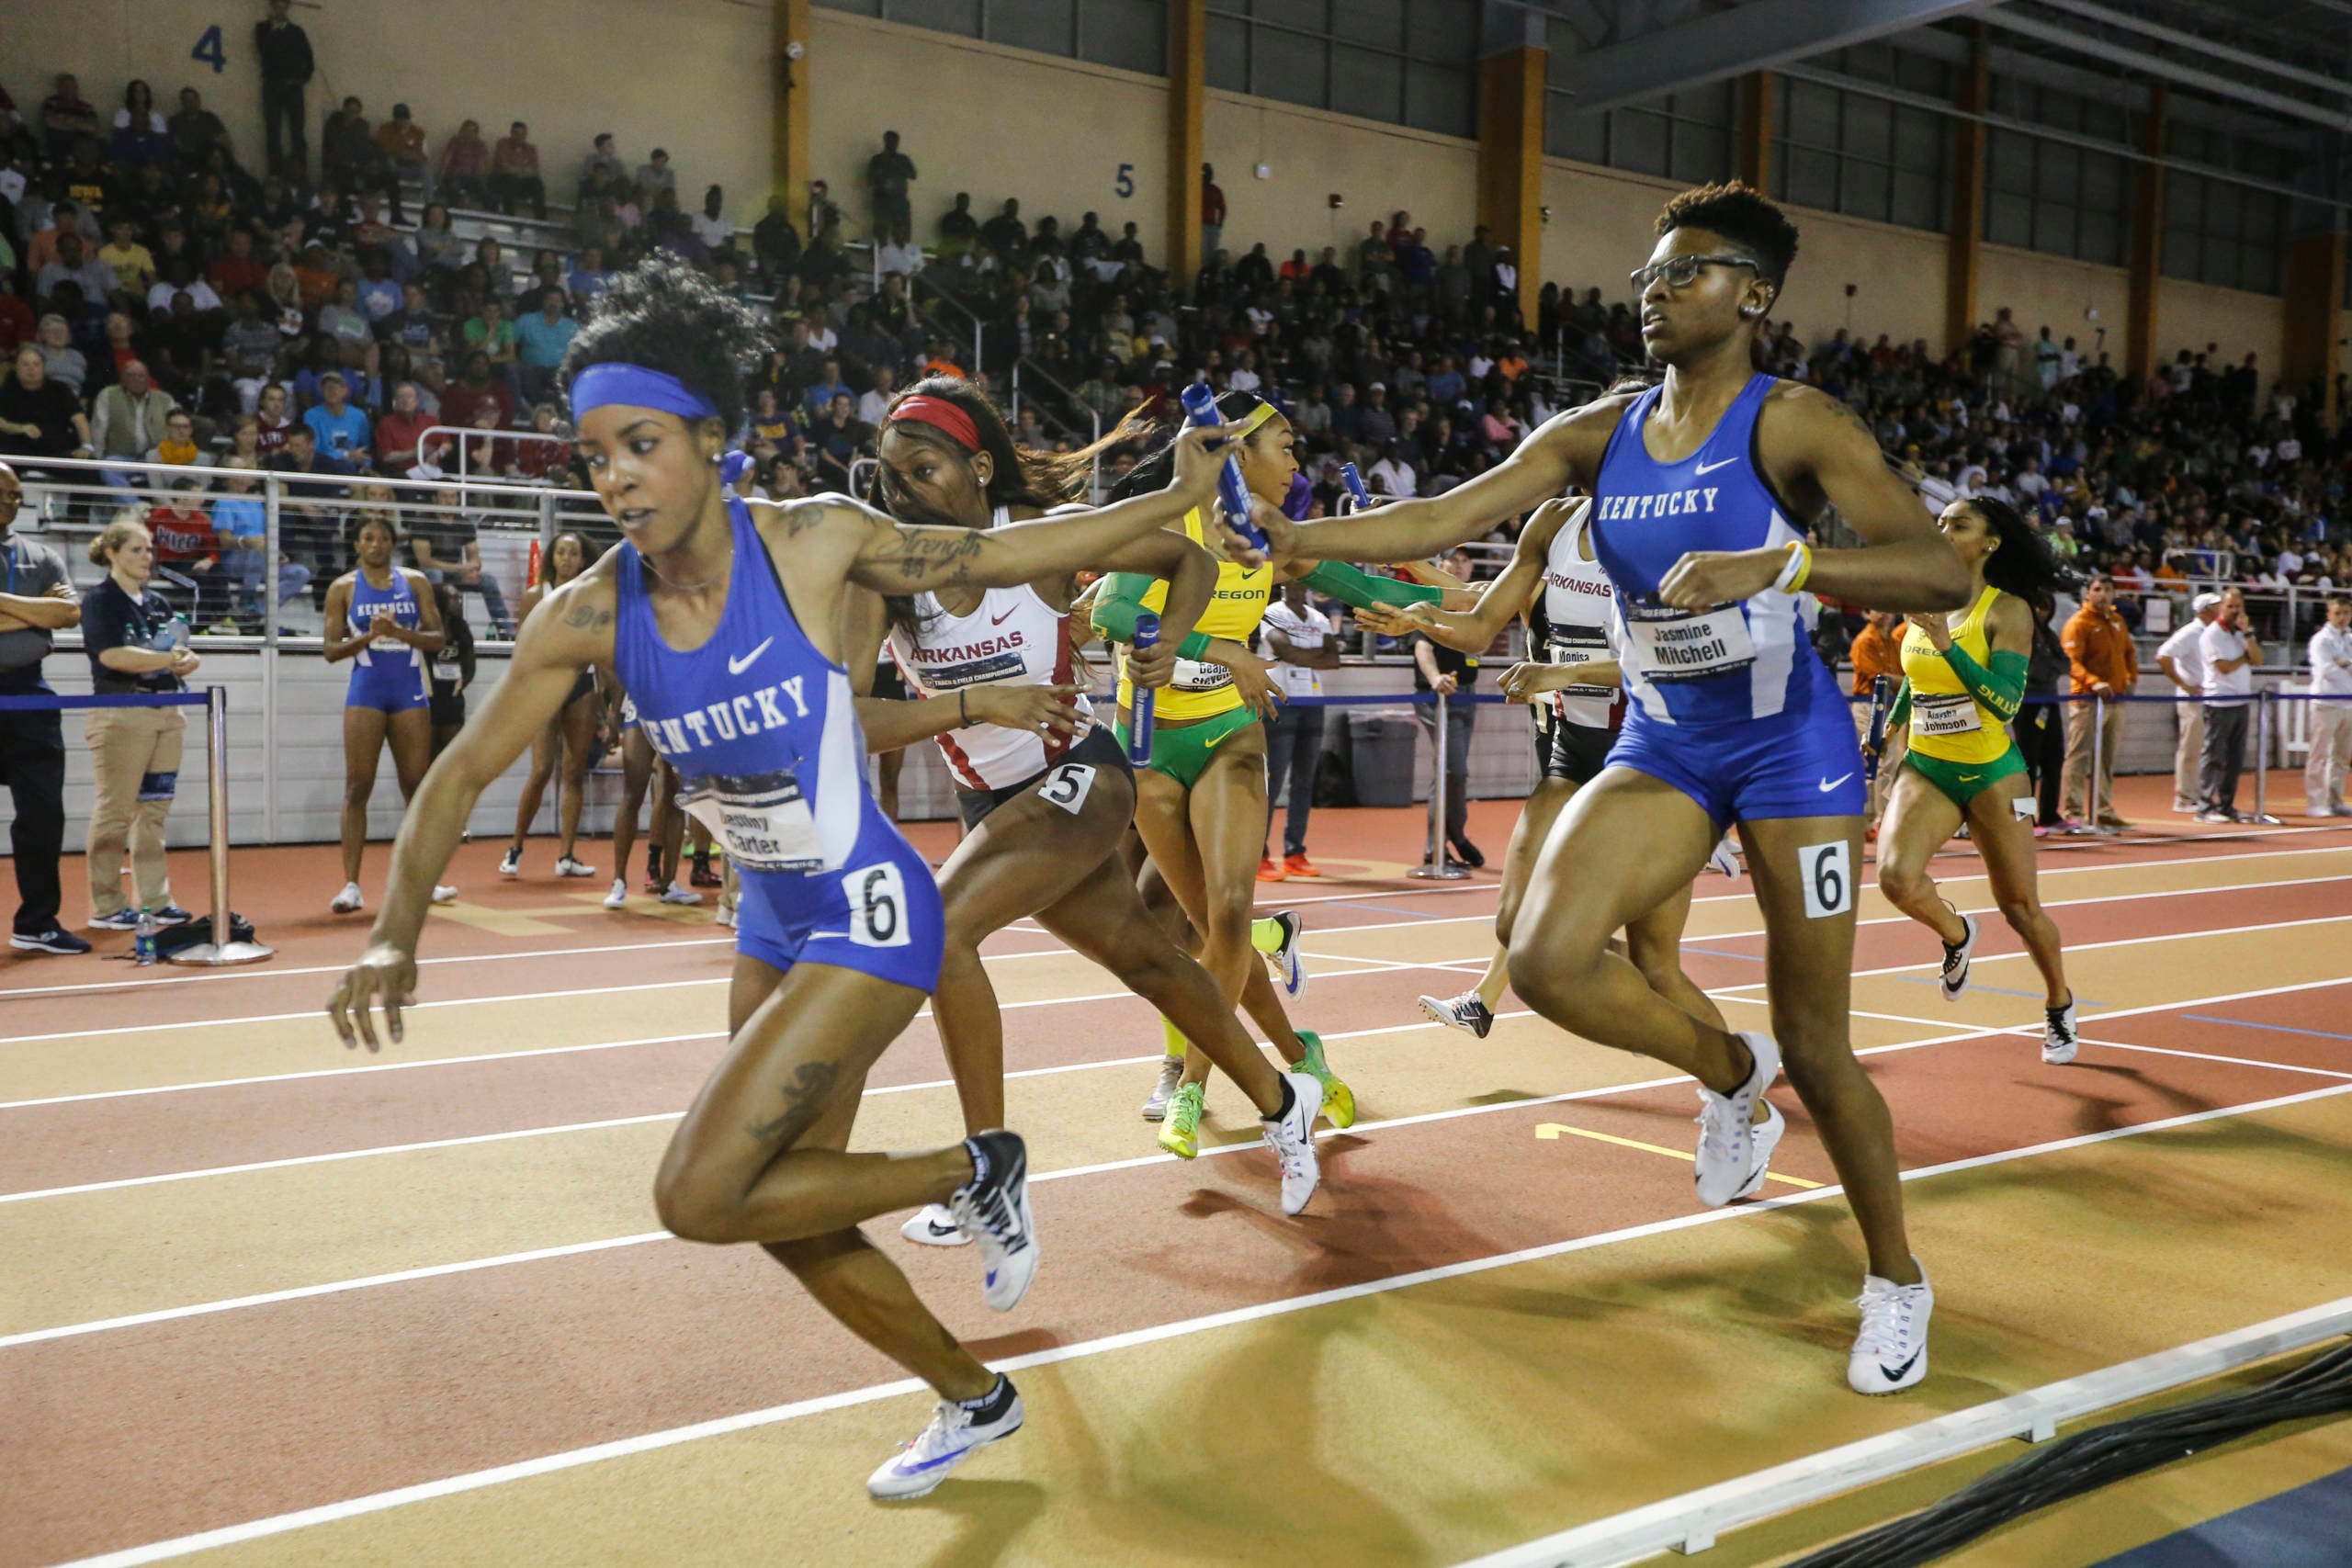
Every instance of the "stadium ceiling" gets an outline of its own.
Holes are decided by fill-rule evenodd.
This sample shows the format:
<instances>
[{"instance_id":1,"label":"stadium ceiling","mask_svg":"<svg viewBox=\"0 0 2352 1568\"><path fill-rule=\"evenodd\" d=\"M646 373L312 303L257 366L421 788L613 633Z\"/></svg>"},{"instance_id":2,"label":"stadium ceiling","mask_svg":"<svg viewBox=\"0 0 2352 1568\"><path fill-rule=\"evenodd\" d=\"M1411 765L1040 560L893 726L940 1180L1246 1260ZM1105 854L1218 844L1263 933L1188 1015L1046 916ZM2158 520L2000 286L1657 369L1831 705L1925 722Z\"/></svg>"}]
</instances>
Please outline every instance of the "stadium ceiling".
<instances>
[{"instance_id":1,"label":"stadium ceiling","mask_svg":"<svg viewBox=\"0 0 2352 1568\"><path fill-rule=\"evenodd\" d=\"M1995 71L2046 79L2053 74L2099 78L2142 94L2154 82L2223 112L2196 117L2256 138L2312 146L2313 130L2352 131L2352 0L1490 0L1490 4L1545 14L1573 36L1574 53L1552 80L1585 113L1652 101L1665 94L1757 70L1814 60L1874 39L1904 45L1952 42L1951 22L1981 20L1996 37Z\"/></svg>"}]
</instances>

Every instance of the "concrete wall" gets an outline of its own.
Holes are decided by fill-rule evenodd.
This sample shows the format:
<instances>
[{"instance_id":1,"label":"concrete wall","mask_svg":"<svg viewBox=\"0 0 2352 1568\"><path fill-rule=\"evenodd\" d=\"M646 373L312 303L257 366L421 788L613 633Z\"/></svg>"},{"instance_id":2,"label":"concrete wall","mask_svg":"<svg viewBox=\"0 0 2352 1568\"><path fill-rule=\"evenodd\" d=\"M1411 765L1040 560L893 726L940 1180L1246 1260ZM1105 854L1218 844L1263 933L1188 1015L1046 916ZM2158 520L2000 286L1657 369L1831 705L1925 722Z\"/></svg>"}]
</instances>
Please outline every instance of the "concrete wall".
<instances>
[{"instance_id":1,"label":"concrete wall","mask_svg":"<svg viewBox=\"0 0 2352 1568\"><path fill-rule=\"evenodd\" d=\"M1446 245L1469 240L1476 220L1476 149L1474 141L1218 91L1206 94L1204 147L1229 207L1222 244L1238 257L1261 240L1277 263L1302 247L1312 260L1324 245L1337 246L1344 265L1375 217L1385 222L1398 209L1408 211L1441 257ZM1344 206L1334 211L1329 202L1333 193L1341 196ZM1256 177L1260 164L1267 166L1268 178Z\"/></svg>"},{"instance_id":2,"label":"concrete wall","mask_svg":"<svg viewBox=\"0 0 2352 1568\"><path fill-rule=\"evenodd\" d=\"M2202 354L2210 344L2216 344L2215 367L2239 363L2248 352L2256 353L2264 388L2280 370L2287 326L2284 299L2223 288L2166 277L2160 282L2157 299L2156 344L2159 361L2170 361L2184 347Z\"/></svg>"},{"instance_id":3,"label":"concrete wall","mask_svg":"<svg viewBox=\"0 0 2352 1568\"><path fill-rule=\"evenodd\" d=\"M2007 305L2030 341L2046 323L2057 343L2074 335L2086 363L2097 363L2098 327L2106 328L2104 350L2119 372L2129 364L2129 275L2126 270L2047 255L2039 253L1987 244L1983 247L1977 316L1990 321L1998 309ZM2096 310L2098 320L2092 321L2086 312Z\"/></svg>"}]
</instances>

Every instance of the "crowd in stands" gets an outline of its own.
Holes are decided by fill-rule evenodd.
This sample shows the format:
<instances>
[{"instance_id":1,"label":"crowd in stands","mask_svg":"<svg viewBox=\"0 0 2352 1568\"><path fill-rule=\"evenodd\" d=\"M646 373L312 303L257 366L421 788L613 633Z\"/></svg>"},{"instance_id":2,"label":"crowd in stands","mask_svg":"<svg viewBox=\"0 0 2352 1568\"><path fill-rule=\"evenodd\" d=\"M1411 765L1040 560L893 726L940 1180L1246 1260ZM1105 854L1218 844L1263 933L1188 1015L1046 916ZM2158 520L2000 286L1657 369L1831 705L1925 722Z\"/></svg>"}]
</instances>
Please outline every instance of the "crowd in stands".
<instances>
[{"instance_id":1,"label":"crowd in stands","mask_svg":"<svg viewBox=\"0 0 2352 1568\"><path fill-rule=\"evenodd\" d=\"M1027 216L1012 197L983 217L966 192L918 219L919 167L892 131L865 168L866 236L819 180L804 210L774 197L752 229L738 231L718 186L689 207L665 151L627 159L610 136L544 159L521 121L492 143L473 118L440 134L397 104L380 123L347 96L321 122L315 174L300 136L253 168L192 86L167 116L139 81L107 112L63 76L39 106L0 105L0 447L37 477L40 458L73 456L300 470L323 503L369 478L436 477L458 464L440 425L480 430L464 467L527 483L566 478L566 433L552 378L568 343L614 271L660 249L769 308L775 331L743 438L770 497L846 488L891 397L924 373L962 373L1008 404L1019 367L1018 440L1070 449L1136 412L1159 413L1188 380L1257 390L1286 410L1321 504L1336 502L1339 464L1353 460L1375 493L1440 493L1498 462L1530 429L1640 362L1634 304L1546 283L1524 321L1515 258L1482 230L1435 243L1404 210L1373 221L1349 252L1225 248L1222 196L1204 167L1204 266L1182 279L1152 264L1133 225ZM1768 322L1761 362L1845 400L1917 473L1930 502L1989 491L2030 512L2064 558L2116 575L2120 612L2136 626L2144 596L2203 576L2318 589L2352 581L2342 512L2352 449L2321 425L2313 388L2259 388L2256 367L2188 350L2142 383L2047 328L2031 340L2006 310L1952 354ZM550 199L571 209L523 265L496 237L460 240L450 208L548 217ZM282 592L316 591L348 561L340 539L277 563ZM248 537L222 538L239 556L223 609L247 607L266 569ZM150 498L180 517L234 509L227 494ZM1103 453L1106 482L1136 459L1131 442Z\"/></svg>"}]
</instances>

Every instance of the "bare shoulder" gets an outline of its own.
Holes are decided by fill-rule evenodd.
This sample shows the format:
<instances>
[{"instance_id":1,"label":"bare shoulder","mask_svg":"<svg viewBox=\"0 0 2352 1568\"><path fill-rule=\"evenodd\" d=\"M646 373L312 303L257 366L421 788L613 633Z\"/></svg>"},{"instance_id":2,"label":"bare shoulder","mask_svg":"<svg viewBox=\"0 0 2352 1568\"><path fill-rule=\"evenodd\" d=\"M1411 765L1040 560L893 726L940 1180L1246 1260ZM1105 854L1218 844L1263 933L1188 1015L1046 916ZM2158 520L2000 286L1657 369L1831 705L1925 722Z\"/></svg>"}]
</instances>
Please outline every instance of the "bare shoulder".
<instances>
[{"instance_id":1,"label":"bare shoulder","mask_svg":"<svg viewBox=\"0 0 2352 1568\"><path fill-rule=\"evenodd\" d=\"M1589 446L1595 458L1615 431L1623 415L1641 395L1637 390L1608 394L1553 416L1535 430L1528 439L1528 445L1541 444L1581 455Z\"/></svg>"},{"instance_id":2,"label":"bare shoulder","mask_svg":"<svg viewBox=\"0 0 2352 1568\"><path fill-rule=\"evenodd\" d=\"M609 650L616 617L619 594L620 552L616 549L608 551L570 581L545 591L538 608L545 613L532 617L597 642Z\"/></svg>"},{"instance_id":3,"label":"bare shoulder","mask_svg":"<svg viewBox=\"0 0 2352 1568\"><path fill-rule=\"evenodd\" d=\"M752 499L745 502L755 527L772 548L797 540L808 542L812 530L868 532L877 525L887 525L889 520L871 508L845 495L830 493L820 496L779 502Z\"/></svg>"},{"instance_id":4,"label":"bare shoulder","mask_svg":"<svg viewBox=\"0 0 2352 1568\"><path fill-rule=\"evenodd\" d=\"M1842 432L1857 434L1876 447L1877 437L1862 416L1847 403L1805 382L1780 380L1765 396L1759 417L1797 434L1827 434Z\"/></svg>"}]
</instances>

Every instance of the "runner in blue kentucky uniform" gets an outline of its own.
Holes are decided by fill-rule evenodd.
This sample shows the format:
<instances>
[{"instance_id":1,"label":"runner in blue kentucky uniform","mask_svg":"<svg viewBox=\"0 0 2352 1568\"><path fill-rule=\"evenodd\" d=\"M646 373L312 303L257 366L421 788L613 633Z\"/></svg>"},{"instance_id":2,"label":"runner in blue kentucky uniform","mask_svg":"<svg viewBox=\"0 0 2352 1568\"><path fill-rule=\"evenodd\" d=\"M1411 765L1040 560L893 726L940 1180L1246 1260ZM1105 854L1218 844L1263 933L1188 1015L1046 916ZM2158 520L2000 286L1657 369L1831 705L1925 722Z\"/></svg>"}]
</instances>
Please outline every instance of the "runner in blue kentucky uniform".
<instances>
[{"instance_id":1,"label":"runner in blue kentucky uniform","mask_svg":"<svg viewBox=\"0 0 2352 1568\"><path fill-rule=\"evenodd\" d=\"M1442 495L1304 525L1262 522L1279 555L1377 560L1417 558L1485 533L1574 487L1593 496L1592 538L1612 581L1632 712L1605 767L1575 795L1545 841L1510 931L1510 985L1534 1011L1586 1039L1660 1060L1697 1079L1702 1109L1695 1169L1698 1200L1712 1207L1759 1192L1786 1122L1764 1097L1783 1060L1854 1212L1869 1257L1848 1382L1860 1393L1891 1393L1925 1377L1931 1290L1908 1242L1890 1113L1852 1052L1849 999L1864 802L1859 753L1841 697L1809 648L1806 589L1883 609L1925 613L1959 607L1970 575L1861 419L1818 389L1755 374L1757 344L1796 253L1797 231L1768 199L1736 183L1686 191L1666 204L1649 262L1633 276L1645 348L1664 375L1657 389L1604 396L1545 423L1504 462ZM1709 859L1725 822L1736 823L1766 925L1770 1031L1733 1032L1677 1006L1611 945L1618 934L1682 893ZM1814 550L1803 532L1834 505L1860 546Z\"/></svg>"},{"instance_id":2,"label":"runner in blue kentucky uniform","mask_svg":"<svg viewBox=\"0 0 2352 1568\"><path fill-rule=\"evenodd\" d=\"M954 1339L858 1225L882 1215L944 1202L980 1254L989 1306L1009 1311L1025 1292L1037 1261L1022 1139L993 1128L937 1150L851 1154L848 1142L867 1073L925 1003L942 962L942 907L933 876L864 792L864 745L847 682L840 613L853 585L895 595L1011 586L1096 565L1210 501L1218 467L1205 443L1238 434L1231 425L1184 435L1170 487L1110 507L983 531L901 525L842 496L748 507L729 490L750 462L725 448L744 420L743 379L763 334L751 312L676 259L658 255L614 280L561 367L582 467L626 543L546 595L524 623L506 677L430 770L410 807L370 945L339 984L328 1009L345 1044L377 1046L371 1009L380 999L393 1041L416 985L415 951L434 876L453 853L473 805L561 708L585 668L615 671L635 703L643 730L689 783L688 807L718 835L743 881L726 1055L673 1134L653 1185L657 1211L670 1230L694 1242L758 1244L845 1325L933 1388L941 1402L924 1432L867 1479L876 1499L922 1496L978 1449L1017 1431L1023 1413L1013 1386ZM784 1353L756 1319L741 1325L747 1376Z\"/></svg>"},{"instance_id":3,"label":"runner in blue kentucky uniform","mask_svg":"<svg viewBox=\"0 0 2352 1568\"><path fill-rule=\"evenodd\" d=\"M1659 584L1687 553L1787 548L1804 539L1753 457L1757 417L1777 378L1758 373L1697 450L1673 464L1651 457L1643 434L1664 388L1649 388L1625 411L1608 444L1594 490L1591 532L1596 553L1614 585L1630 708L1608 761L1663 779L1698 802L1718 826L1771 818L1860 815L1868 802L1854 727L1844 694L1810 643L1819 607L1810 595L1770 589L1702 611L1675 609L1658 602Z\"/></svg>"},{"instance_id":4,"label":"runner in blue kentucky uniform","mask_svg":"<svg viewBox=\"0 0 2352 1568\"><path fill-rule=\"evenodd\" d=\"M646 736L680 773L686 812L704 822L741 874L737 949L785 972L802 960L841 965L928 993L938 980L944 930L940 897L927 864L880 810L865 785L865 744L844 668L815 649L798 626L744 502L730 495L726 502L739 564L715 635L689 654L665 645L645 594L645 564L632 542L619 545L619 612L615 632L615 667Z\"/></svg>"}]
</instances>

